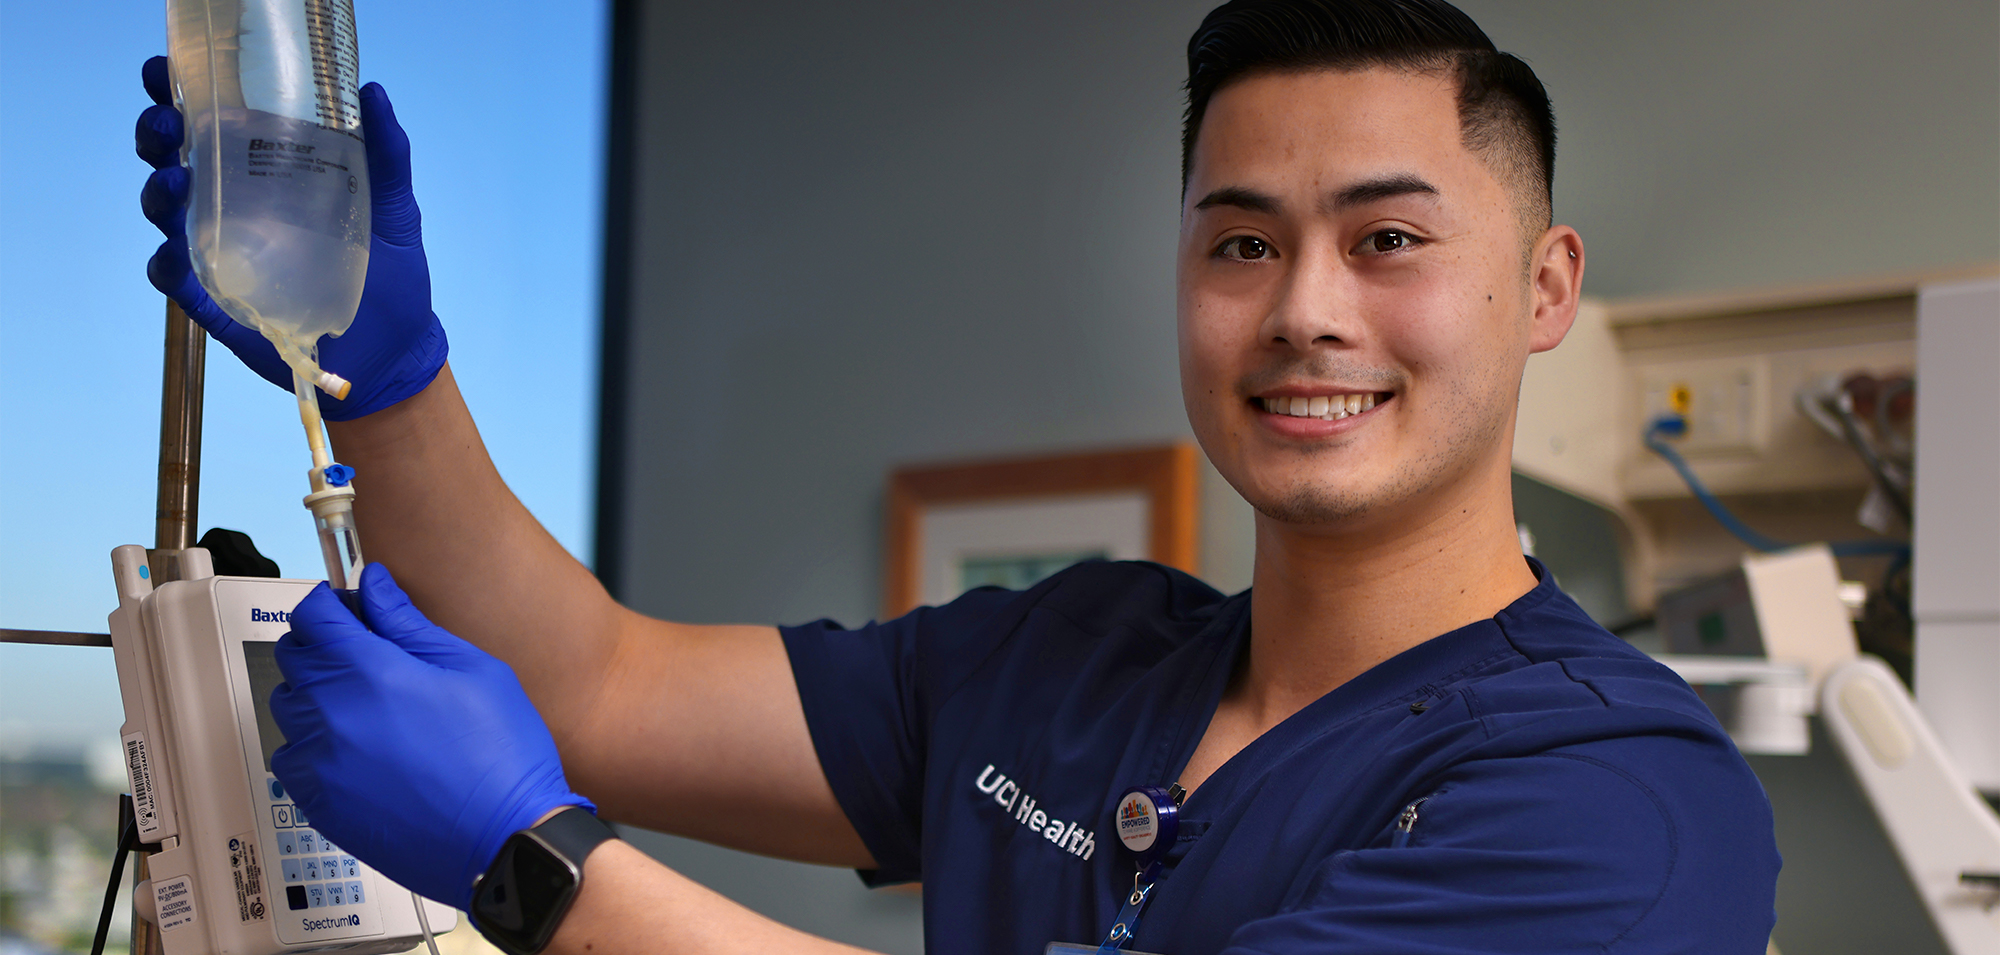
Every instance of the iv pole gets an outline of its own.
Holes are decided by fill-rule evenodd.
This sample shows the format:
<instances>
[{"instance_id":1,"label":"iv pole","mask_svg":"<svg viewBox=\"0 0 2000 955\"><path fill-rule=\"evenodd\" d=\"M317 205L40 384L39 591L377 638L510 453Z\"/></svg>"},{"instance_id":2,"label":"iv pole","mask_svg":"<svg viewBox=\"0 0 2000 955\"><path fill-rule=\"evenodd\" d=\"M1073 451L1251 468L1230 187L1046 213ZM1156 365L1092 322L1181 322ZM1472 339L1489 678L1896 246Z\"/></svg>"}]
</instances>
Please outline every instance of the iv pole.
<instances>
[{"instance_id":1,"label":"iv pole","mask_svg":"<svg viewBox=\"0 0 2000 955\"><path fill-rule=\"evenodd\" d=\"M179 579L180 554L196 542L200 470L206 334L170 299L166 311L155 543L148 553L149 570L157 584ZM134 914L132 920L131 955L159 955L163 952L158 927ZM136 885L148 878L148 851L137 852L132 884Z\"/></svg>"},{"instance_id":2,"label":"iv pole","mask_svg":"<svg viewBox=\"0 0 2000 955\"><path fill-rule=\"evenodd\" d=\"M178 579L178 553L196 545L199 492L206 334L171 300L167 305L162 393L155 542L148 555L149 568L155 580L162 583Z\"/></svg>"}]
</instances>

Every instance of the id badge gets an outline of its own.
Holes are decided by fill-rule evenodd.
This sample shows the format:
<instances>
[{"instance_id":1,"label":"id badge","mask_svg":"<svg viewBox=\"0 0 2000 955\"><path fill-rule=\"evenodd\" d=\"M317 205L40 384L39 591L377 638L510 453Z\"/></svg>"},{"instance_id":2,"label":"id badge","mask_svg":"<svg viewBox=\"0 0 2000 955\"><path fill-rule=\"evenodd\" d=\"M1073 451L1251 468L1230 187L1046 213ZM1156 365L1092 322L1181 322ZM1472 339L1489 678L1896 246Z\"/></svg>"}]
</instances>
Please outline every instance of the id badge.
<instances>
[{"instance_id":1,"label":"id badge","mask_svg":"<svg viewBox=\"0 0 2000 955\"><path fill-rule=\"evenodd\" d=\"M1096 955L1100 950L1100 946L1060 942L1050 942L1045 949L1044 955ZM1122 949L1123 955L1154 955L1154 953L1139 952L1126 949Z\"/></svg>"}]
</instances>

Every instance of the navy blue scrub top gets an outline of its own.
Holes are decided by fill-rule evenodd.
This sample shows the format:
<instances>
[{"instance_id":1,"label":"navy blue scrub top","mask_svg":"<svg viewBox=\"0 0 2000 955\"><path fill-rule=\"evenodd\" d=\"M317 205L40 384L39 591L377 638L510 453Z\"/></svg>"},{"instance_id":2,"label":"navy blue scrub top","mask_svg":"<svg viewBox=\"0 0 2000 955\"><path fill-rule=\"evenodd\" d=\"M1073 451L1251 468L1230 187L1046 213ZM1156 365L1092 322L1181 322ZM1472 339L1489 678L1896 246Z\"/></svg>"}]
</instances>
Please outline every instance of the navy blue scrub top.
<instances>
[{"instance_id":1,"label":"navy blue scrub top","mask_svg":"<svg viewBox=\"0 0 2000 955\"><path fill-rule=\"evenodd\" d=\"M1535 562L1539 585L1494 617L1436 637L1384 662L1314 702L1241 750L1185 800L1177 842L1130 947L1152 953L1352 953L1763 952L1772 927L1778 860L1769 805L1760 785L1706 707L1676 675L1593 623ZM860 874L870 886L921 879L929 952L1040 954L1048 941L1099 943L1133 885L1134 866L1112 832L1113 806L1127 786L1169 784L1189 760L1248 641L1249 592L1227 598L1187 574L1146 562L1084 562L1024 592L977 589L946 605L848 631L827 620L782 630L812 738L833 792L880 867Z\"/></svg>"}]
</instances>

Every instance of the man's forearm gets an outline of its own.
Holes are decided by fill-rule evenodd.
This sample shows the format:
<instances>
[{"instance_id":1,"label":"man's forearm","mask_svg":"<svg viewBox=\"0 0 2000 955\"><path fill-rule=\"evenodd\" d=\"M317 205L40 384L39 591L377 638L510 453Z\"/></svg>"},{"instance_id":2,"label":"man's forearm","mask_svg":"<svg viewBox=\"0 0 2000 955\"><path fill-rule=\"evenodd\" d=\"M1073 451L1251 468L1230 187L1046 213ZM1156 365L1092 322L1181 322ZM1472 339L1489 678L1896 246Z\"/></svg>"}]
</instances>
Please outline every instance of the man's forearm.
<instances>
[{"instance_id":1,"label":"man's forearm","mask_svg":"<svg viewBox=\"0 0 2000 955\"><path fill-rule=\"evenodd\" d=\"M592 574L548 534L505 485L493 464L447 365L425 391L389 408L353 421L329 424L338 459L356 469L356 510L366 559L388 565L419 607L434 620L511 664L560 744L580 723L599 675L614 653L620 627L628 614L610 598Z\"/></svg>"},{"instance_id":2,"label":"man's forearm","mask_svg":"<svg viewBox=\"0 0 2000 955\"><path fill-rule=\"evenodd\" d=\"M603 843L586 861L583 887L548 948L549 955L707 955L711 953L784 952L805 955L863 955L864 950L800 932L758 914L670 870L623 841Z\"/></svg>"},{"instance_id":3,"label":"man's forearm","mask_svg":"<svg viewBox=\"0 0 2000 955\"><path fill-rule=\"evenodd\" d=\"M366 557L387 567L429 620L509 663L557 745L569 783L596 803L605 817L800 861L871 867L872 861L829 788L808 733L785 649L770 627L690 626L654 620L623 608L537 522L507 488L492 464L447 366L426 391L378 413L333 427L339 458L356 468L356 508Z\"/></svg>"}]
</instances>

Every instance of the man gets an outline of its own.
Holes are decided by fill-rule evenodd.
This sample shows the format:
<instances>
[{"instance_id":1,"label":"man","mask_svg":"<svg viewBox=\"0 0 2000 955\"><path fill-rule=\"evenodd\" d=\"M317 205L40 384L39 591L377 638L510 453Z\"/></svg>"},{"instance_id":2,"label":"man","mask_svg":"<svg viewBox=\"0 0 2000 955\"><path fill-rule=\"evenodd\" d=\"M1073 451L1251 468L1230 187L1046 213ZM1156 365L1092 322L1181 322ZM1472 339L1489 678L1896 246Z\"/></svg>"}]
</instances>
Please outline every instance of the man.
<instances>
[{"instance_id":1,"label":"man","mask_svg":"<svg viewBox=\"0 0 2000 955\"><path fill-rule=\"evenodd\" d=\"M493 470L443 358L408 180L407 144L378 86L362 92L377 214L368 288L354 330L323 345L324 364L356 382L347 402L324 400L338 452L366 485L358 505L371 556L358 621L328 592L301 603L278 655L287 678L271 705L288 738L276 771L327 836L405 885L465 908L515 950L509 919L549 932L550 952L839 950L738 908L616 841L581 840L582 884L566 907L533 916L495 906L491 889L519 876L520 830L583 832L593 824L567 806L756 852L859 869L871 884L922 879L931 950L1034 953L1057 941L1157 952L1760 952L1769 934L1777 860L1762 790L1703 706L1675 677L1591 623L1517 547L1508 486L1514 404L1527 355L1557 346L1573 318L1585 262L1580 237L1550 222L1554 121L1534 74L1441 0L1249 0L1216 9L1192 38L1178 275L1183 394L1193 428L1216 467L1258 511L1254 588L1231 598L1153 564L1086 562L1022 593L988 590L852 632L826 621L790 628L684 626L622 609L520 507ZM217 312L190 276L179 229L187 175L170 161L179 119L162 104L141 118L141 152L158 164L145 205L170 236L150 275L267 378L289 380L258 339ZM1119 838L1131 818L1162 827L1123 796L1142 786L1179 828L1136 854Z\"/></svg>"}]
</instances>

